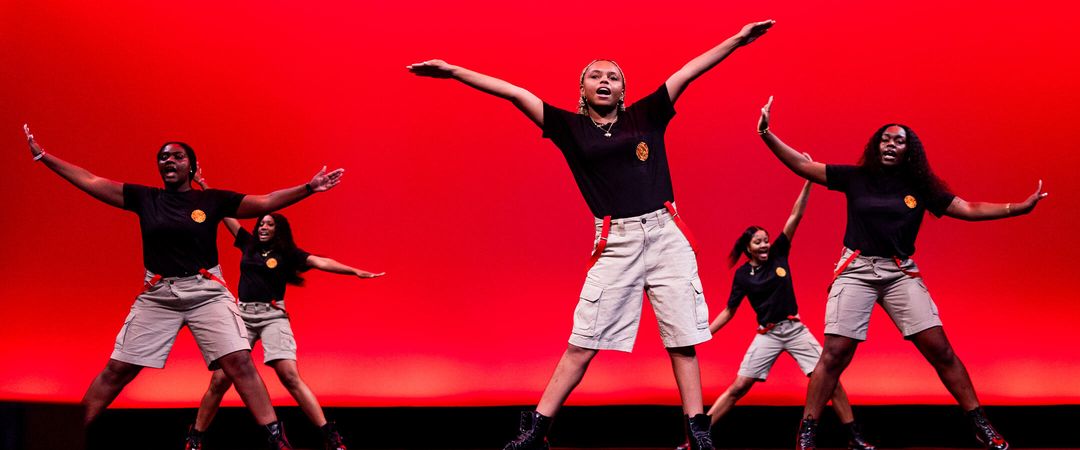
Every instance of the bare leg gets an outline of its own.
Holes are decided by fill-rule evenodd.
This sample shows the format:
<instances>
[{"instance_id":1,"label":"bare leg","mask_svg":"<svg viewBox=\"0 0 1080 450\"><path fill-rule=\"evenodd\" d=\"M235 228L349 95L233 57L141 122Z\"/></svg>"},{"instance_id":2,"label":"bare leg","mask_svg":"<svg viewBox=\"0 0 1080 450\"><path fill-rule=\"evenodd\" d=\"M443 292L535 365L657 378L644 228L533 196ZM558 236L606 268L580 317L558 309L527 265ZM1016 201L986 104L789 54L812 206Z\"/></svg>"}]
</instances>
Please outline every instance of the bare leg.
<instances>
[{"instance_id":1,"label":"bare leg","mask_svg":"<svg viewBox=\"0 0 1080 450\"><path fill-rule=\"evenodd\" d=\"M860 341L841 336L828 334L825 336L823 352L814 371L811 375L808 387L803 417L816 419L820 418L821 412L828 401L833 395L839 383L839 377L849 364Z\"/></svg>"},{"instance_id":2,"label":"bare leg","mask_svg":"<svg viewBox=\"0 0 1080 450\"><path fill-rule=\"evenodd\" d=\"M537 412L548 417L554 417L573 389L580 383L591 360L597 354L598 350L587 349L570 344L562 356L536 408Z\"/></svg>"},{"instance_id":3,"label":"bare leg","mask_svg":"<svg viewBox=\"0 0 1080 450\"><path fill-rule=\"evenodd\" d=\"M937 326L917 333L911 337L912 342L934 368L944 385L957 401L964 411L970 411L979 407L979 402L969 375L964 365L955 354L941 326Z\"/></svg>"},{"instance_id":4,"label":"bare leg","mask_svg":"<svg viewBox=\"0 0 1080 450\"><path fill-rule=\"evenodd\" d=\"M719 398L713 404L708 413L711 418L711 422L714 426L723 416L727 414L736 403L740 399L748 393L752 386L756 383L755 379L739 375L736 378L733 382Z\"/></svg>"},{"instance_id":5,"label":"bare leg","mask_svg":"<svg viewBox=\"0 0 1080 450\"><path fill-rule=\"evenodd\" d=\"M832 397L832 407L839 418L842 424L850 424L855 420L846 392L841 384L838 381Z\"/></svg>"},{"instance_id":6,"label":"bare leg","mask_svg":"<svg viewBox=\"0 0 1080 450\"><path fill-rule=\"evenodd\" d=\"M291 395L298 403L301 409L314 424L319 427L324 426L327 422L322 409L316 398L299 374L297 364L295 360L280 359L270 362L283 386L288 390Z\"/></svg>"},{"instance_id":7,"label":"bare leg","mask_svg":"<svg viewBox=\"0 0 1080 450\"><path fill-rule=\"evenodd\" d=\"M684 414L692 417L703 412L703 401L699 366L694 346L667 348L682 402Z\"/></svg>"},{"instance_id":8,"label":"bare leg","mask_svg":"<svg viewBox=\"0 0 1080 450\"><path fill-rule=\"evenodd\" d=\"M217 360L226 376L233 382L239 395L245 404L250 409L259 425L266 425L277 421L277 417L272 405L266 388L253 363L249 349L234 352L222 357Z\"/></svg>"},{"instance_id":9,"label":"bare leg","mask_svg":"<svg viewBox=\"0 0 1080 450\"><path fill-rule=\"evenodd\" d=\"M89 424L118 396L122 389L134 379L141 370L141 366L119 361L111 358L105 367L93 381L82 399L82 404L85 409L84 424Z\"/></svg>"},{"instance_id":10,"label":"bare leg","mask_svg":"<svg viewBox=\"0 0 1080 450\"><path fill-rule=\"evenodd\" d=\"M204 395L201 401L194 426L194 429L199 432L205 432L214 418L222 400L227 391L231 388L232 383L222 370L220 369L213 372L209 388Z\"/></svg>"}]
</instances>

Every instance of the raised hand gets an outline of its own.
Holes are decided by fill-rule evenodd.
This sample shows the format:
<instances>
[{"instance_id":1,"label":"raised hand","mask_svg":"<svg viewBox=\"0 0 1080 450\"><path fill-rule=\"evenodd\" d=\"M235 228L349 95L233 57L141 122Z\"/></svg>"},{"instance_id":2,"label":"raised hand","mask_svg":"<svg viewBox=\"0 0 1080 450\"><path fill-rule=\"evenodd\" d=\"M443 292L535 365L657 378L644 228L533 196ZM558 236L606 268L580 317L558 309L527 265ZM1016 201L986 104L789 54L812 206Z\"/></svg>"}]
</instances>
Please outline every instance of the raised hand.
<instances>
[{"instance_id":1,"label":"raised hand","mask_svg":"<svg viewBox=\"0 0 1080 450\"><path fill-rule=\"evenodd\" d=\"M43 148L37 143L32 132L29 130L28 124L24 124L23 129L25 135L27 139L28 145L32 154L32 156L36 158L44 152Z\"/></svg>"},{"instance_id":2,"label":"raised hand","mask_svg":"<svg viewBox=\"0 0 1080 450\"><path fill-rule=\"evenodd\" d=\"M344 171L343 167L327 173L326 170L326 166L323 166L321 170L316 174L308 184L308 185L313 192L323 192L332 188L338 184L343 176Z\"/></svg>"},{"instance_id":3,"label":"raised hand","mask_svg":"<svg viewBox=\"0 0 1080 450\"><path fill-rule=\"evenodd\" d=\"M374 273L358 269L354 270L354 275L362 279L375 278L380 277L386 275L386 272Z\"/></svg>"},{"instance_id":4,"label":"raised hand","mask_svg":"<svg viewBox=\"0 0 1080 450\"><path fill-rule=\"evenodd\" d=\"M1022 210L1017 212L1020 214L1025 214L1029 213L1034 209L1038 202L1048 196L1048 192L1042 192L1043 181L1039 179L1036 191L1027 198L1023 203Z\"/></svg>"},{"instance_id":5,"label":"raised hand","mask_svg":"<svg viewBox=\"0 0 1080 450\"><path fill-rule=\"evenodd\" d=\"M768 131L770 122L770 115L771 107L773 100L773 96L770 96L767 104L762 107L757 129L759 134L763 135Z\"/></svg>"},{"instance_id":6,"label":"raised hand","mask_svg":"<svg viewBox=\"0 0 1080 450\"><path fill-rule=\"evenodd\" d=\"M192 181L196 183L205 190L206 189L210 189L207 182L203 175L203 165L199 163L199 166L195 173Z\"/></svg>"},{"instance_id":7,"label":"raised hand","mask_svg":"<svg viewBox=\"0 0 1080 450\"><path fill-rule=\"evenodd\" d=\"M436 78L451 78L453 75L453 67L449 64L442 60L434 59L406 66L408 70L416 75L420 76Z\"/></svg>"},{"instance_id":8,"label":"raised hand","mask_svg":"<svg viewBox=\"0 0 1080 450\"><path fill-rule=\"evenodd\" d=\"M740 37L740 45L743 46L747 45L762 36L775 24L775 20L765 20L767 21L756 22L745 25L738 34Z\"/></svg>"}]
</instances>

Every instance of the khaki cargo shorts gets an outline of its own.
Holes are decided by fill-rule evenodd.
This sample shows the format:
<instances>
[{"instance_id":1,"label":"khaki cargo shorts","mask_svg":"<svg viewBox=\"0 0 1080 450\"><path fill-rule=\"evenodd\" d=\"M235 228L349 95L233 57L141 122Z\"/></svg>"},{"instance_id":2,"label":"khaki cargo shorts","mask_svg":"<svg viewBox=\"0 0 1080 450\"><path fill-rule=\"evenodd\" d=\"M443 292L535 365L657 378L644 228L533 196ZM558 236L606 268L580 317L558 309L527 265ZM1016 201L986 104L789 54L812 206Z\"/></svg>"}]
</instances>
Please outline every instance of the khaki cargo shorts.
<instances>
[{"instance_id":1,"label":"khaki cargo shorts","mask_svg":"<svg viewBox=\"0 0 1080 450\"><path fill-rule=\"evenodd\" d=\"M187 326L196 340L207 366L212 370L217 368L216 360L235 351L250 350L247 333L233 296L223 284L198 275L186 277L164 278L137 296L117 337L111 359L146 367L163 368L180 327ZM220 267L210 270L220 278Z\"/></svg>"},{"instance_id":2,"label":"khaki cargo shorts","mask_svg":"<svg viewBox=\"0 0 1080 450\"><path fill-rule=\"evenodd\" d=\"M741 365L738 371L738 375L762 381L766 380L771 368L782 352L787 352L794 358L804 374L808 375L813 372L820 357L822 349L819 343L809 331L800 321L785 320L776 324L771 330L764 334L757 334L747 350Z\"/></svg>"},{"instance_id":3,"label":"khaki cargo shorts","mask_svg":"<svg viewBox=\"0 0 1080 450\"><path fill-rule=\"evenodd\" d=\"M264 353L264 364L277 360L296 360L296 344L288 315L285 310L284 301L278 301L275 306L265 302L239 302L240 313L246 326L250 346L254 348L256 342L261 341Z\"/></svg>"},{"instance_id":4,"label":"khaki cargo shorts","mask_svg":"<svg viewBox=\"0 0 1080 450\"><path fill-rule=\"evenodd\" d=\"M633 349L642 309L643 294L647 294L658 322L663 345L668 348L692 346L709 340L711 335L708 329L708 311L699 278L695 254L689 242L673 221L666 208L639 216L613 220L606 245L598 261L589 269L574 315L574 324L569 343L583 348L616 350L629 352ZM600 239L602 219L596 219L596 245Z\"/></svg>"}]
</instances>

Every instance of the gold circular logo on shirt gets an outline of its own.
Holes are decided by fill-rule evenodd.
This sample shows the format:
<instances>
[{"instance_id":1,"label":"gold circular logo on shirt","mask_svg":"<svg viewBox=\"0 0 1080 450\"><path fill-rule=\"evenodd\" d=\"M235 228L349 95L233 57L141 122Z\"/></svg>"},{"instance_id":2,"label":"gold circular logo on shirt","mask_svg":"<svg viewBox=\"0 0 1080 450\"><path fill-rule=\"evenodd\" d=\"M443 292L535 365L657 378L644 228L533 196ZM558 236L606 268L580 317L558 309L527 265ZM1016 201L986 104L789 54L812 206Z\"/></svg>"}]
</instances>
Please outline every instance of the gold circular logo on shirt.
<instances>
[{"instance_id":1,"label":"gold circular logo on shirt","mask_svg":"<svg viewBox=\"0 0 1080 450\"><path fill-rule=\"evenodd\" d=\"M775 271L778 276L781 277L786 277L787 275L787 271L782 267L777 267Z\"/></svg>"},{"instance_id":2,"label":"gold circular logo on shirt","mask_svg":"<svg viewBox=\"0 0 1080 450\"><path fill-rule=\"evenodd\" d=\"M272 257L267 259L265 263L268 268L272 269L277 267L278 263L278 261L274 258Z\"/></svg>"},{"instance_id":3,"label":"gold circular logo on shirt","mask_svg":"<svg viewBox=\"0 0 1080 450\"><path fill-rule=\"evenodd\" d=\"M641 161L646 161L649 156L649 150L648 146L646 142L643 141L638 144L636 148L636 152L637 158Z\"/></svg>"},{"instance_id":4,"label":"gold circular logo on shirt","mask_svg":"<svg viewBox=\"0 0 1080 450\"><path fill-rule=\"evenodd\" d=\"M206 216L205 212L199 209L194 209L191 214L191 218L194 222L198 223L202 223L206 220Z\"/></svg>"},{"instance_id":5,"label":"gold circular logo on shirt","mask_svg":"<svg viewBox=\"0 0 1080 450\"><path fill-rule=\"evenodd\" d=\"M904 202L909 209L913 209L916 208L917 204L916 198L910 195L906 195L904 199Z\"/></svg>"}]
</instances>

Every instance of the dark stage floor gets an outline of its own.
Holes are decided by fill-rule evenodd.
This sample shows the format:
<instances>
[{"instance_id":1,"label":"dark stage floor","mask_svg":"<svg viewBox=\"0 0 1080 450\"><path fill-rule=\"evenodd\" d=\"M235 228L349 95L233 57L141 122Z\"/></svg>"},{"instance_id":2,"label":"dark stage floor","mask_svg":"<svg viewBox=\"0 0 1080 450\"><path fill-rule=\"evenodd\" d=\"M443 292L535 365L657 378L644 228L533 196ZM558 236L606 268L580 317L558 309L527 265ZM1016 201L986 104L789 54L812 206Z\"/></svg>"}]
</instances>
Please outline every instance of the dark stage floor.
<instances>
[{"instance_id":1,"label":"dark stage floor","mask_svg":"<svg viewBox=\"0 0 1080 450\"><path fill-rule=\"evenodd\" d=\"M195 415L195 409L109 409L85 434L79 425L80 410L77 405L61 405L0 403L0 450L73 449L182 449L185 432ZM526 407L460 407L456 408L327 408L327 416L337 421L350 449L498 449L515 435L518 413ZM680 411L676 406L638 406L566 407L553 425L550 440L554 448L673 448L683 440ZM881 448L975 448L975 442L958 407L952 406L865 406L854 409L869 437ZM1015 448L1080 448L1080 405L1028 407L987 407L989 417ZM718 449L792 448L801 407L738 406L713 429ZM262 433L244 408L223 408L207 433L204 447L208 450L264 450ZM277 408L292 442L299 448L321 448L320 433L295 407ZM827 448L842 448L847 440L831 411L822 419L818 442Z\"/></svg>"}]
</instances>

